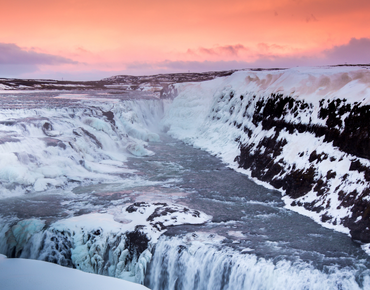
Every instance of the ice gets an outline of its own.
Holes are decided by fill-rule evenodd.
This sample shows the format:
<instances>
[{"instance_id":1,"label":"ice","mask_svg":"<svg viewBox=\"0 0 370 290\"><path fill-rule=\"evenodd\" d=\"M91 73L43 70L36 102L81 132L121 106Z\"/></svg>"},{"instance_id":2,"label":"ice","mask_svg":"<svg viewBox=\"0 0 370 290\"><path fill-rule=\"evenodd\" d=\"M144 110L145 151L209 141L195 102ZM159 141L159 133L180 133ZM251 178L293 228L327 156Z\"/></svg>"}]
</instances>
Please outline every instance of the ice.
<instances>
[{"instance_id":1,"label":"ice","mask_svg":"<svg viewBox=\"0 0 370 290\"><path fill-rule=\"evenodd\" d=\"M5 236L7 240L7 246L10 248L14 248L15 254L14 252L15 257L19 257L20 254L26 244L32 236L39 232L43 229L45 225L45 221L40 220L36 219L27 219L19 222L13 226L6 232Z\"/></svg>"},{"instance_id":2,"label":"ice","mask_svg":"<svg viewBox=\"0 0 370 290\"><path fill-rule=\"evenodd\" d=\"M29 258L52 262L65 266L77 268L85 272L107 275L139 283L144 283L145 274L152 255L152 250L158 239L166 231L168 226L187 224L203 224L211 220L211 217L201 212L176 204L138 202L133 204L124 206L114 206L109 209L109 213L91 213L60 220L47 226L45 221L37 219L21 220L9 227L9 222L4 222L4 228L0 230L3 234L0 240L1 252L13 257Z\"/></svg>"},{"instance_id":3,"label":"ice","mask_svg":"<svg viewBox=\"0 0 370 290\"><path fill-rule=\"evenodd\" d=\"M10 89L10 87L3 84L0 84L0 90L6 90Z\"/></svg>"},{"instance_id":4,"label":"ice","mask_svg":"<svg viewBox=\"0 0 370 290\"><path fill-rule=\"evenodd\" d=\"M36 192L40 191L44 191L50 186L54 186L54 187L63 185L64 184L61 180L57 180L49 178L38 178L35 182L33 186L33 187Z\"/></svg>"}]
</instances>

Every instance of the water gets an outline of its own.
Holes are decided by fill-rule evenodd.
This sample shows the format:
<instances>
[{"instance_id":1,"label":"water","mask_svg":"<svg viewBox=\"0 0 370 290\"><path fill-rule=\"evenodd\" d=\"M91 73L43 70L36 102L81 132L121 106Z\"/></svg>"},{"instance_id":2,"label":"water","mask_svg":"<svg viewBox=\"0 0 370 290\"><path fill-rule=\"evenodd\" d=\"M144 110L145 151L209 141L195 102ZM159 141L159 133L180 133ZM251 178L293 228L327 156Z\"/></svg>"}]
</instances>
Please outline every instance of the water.
<instances>
[{"instance_id":1,"label":"water","mask_svg":"<svg viewBox=\"0 0 370 290\"><path fill-rule=\"evenodd\" d=\"M89 185L82 184L71 191L54 188L42 193L33 193L0 200L0 211L4 224L32 218L42 219L47 225L64 218L96 212L109 212L120 206L135 202L163 202L180 204L213 216L212 221L203 225L184 225L169 227L152 250L153 256L145 277L145 284L152 289L336 289L365 289L370 286L370 260L358 244L354 243L348 236L322 227L308 218L285 209L279 192L265 188L256 184L245 176L230 169L217 158L201 150L192 147L163 133L159 133L160 142L149 142L147 149L156 154L145 157L129 157L125 162L126 168L135 172L121 175L122 182L101 182Z\"/></svg>"}]
</instances>

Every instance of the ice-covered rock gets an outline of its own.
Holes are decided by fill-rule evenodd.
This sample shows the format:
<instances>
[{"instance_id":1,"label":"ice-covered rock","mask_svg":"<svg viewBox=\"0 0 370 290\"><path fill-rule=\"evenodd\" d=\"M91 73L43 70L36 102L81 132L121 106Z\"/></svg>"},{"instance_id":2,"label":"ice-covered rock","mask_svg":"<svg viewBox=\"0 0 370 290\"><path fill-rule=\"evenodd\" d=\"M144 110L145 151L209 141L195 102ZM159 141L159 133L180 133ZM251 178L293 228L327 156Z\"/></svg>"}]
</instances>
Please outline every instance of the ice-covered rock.
<instances>
[{"instance_id":1,"label":"ice-covered rock","mask_svg":"<svg viewBox=\"0 0 370 290\"><path fill-rule=\"evenodd\" d=\"M93 213L60 220L47 226L44 221L37 219L21 220L13 224L5 225L3 231L7 230L5 234L0 236L1 251L9 257L29 258L51 262L64 266L76 268L85 272L105 275L143 284L147 268L152 256L152 250L158 239L166 230L170 226L185 224L202 224L210 221L211 217L201 212L182 206L174 204L137 202L120 208L114 208L112 214L104 213Z\"/></svg>"}]
</instances>

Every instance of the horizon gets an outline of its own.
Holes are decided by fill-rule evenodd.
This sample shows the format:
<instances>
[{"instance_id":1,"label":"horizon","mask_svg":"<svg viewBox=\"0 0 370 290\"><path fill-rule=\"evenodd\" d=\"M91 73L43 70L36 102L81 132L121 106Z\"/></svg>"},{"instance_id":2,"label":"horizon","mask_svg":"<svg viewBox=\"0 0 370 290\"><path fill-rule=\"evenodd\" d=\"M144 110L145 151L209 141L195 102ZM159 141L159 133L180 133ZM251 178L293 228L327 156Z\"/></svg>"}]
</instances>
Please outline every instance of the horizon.
<instances>
[{"instance_id":1,"label":"horizon","mask_svg":"<svg viewBox=\"0 0 370 290\"><path fill-rule=\"evenodd\" d=\"M129 75L138 76L177 73L193 73L260 68L264 69L281 67L346 65L370 63L370 2L366 0L311 0L281 0L277 1L261 0L233 0L228 2L207 0L197 1L141 0L137 2L112 0L103 1L93 0L63 1L31 0L17 0L3 3L3 11L7 12L0 20L1 25L8 28L0 33L0 78L69 80L74 81L99 80L118 75Z\"/></svg>"},{"instance_id":2,"label":"horizon","mask_svg":"<svg viewBox=\"0 0 370 290\"><path fill-rule=\"evenodd\" d=\"M264 68L258 67L237 69L221 70L206 71L194 72L189 71L187 72L174 72L156 73L143 75L135 74L137 75L129 74L123 74L107 76L100 79L75 80L67 79L38 78L23 78L1 77L0 75L0 80L20 80L41 81L47 81L70 82L97 82L116 77L126 77L124 76L133 77L150 77L164 75L170 75L193 74L204 74L213 73L232 72L232 73L240 71L264 71L283 70L287 70L295 68L324 68L347 67L365 67L370 66L370 63L359 64L348 64L346 63L342 64L337 64L330 65L312 66L307 66L285 67L268 67Z\"/></svg>"}]
</instances>

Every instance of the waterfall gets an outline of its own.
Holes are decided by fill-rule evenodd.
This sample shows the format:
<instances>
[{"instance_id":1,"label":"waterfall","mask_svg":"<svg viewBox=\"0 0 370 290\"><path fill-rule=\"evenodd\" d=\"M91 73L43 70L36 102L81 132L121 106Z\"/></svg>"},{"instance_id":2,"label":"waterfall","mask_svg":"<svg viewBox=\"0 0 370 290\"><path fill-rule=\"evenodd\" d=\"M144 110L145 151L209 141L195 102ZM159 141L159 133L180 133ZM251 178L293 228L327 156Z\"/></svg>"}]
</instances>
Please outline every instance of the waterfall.
<instances>
[{"instance_id":1,"label":"waterfall","mask_svg":"<svg viewBox=\"0 0 370 290\"><path fill-rule=\"evenodd\" d=\"M250 290L273 289L278 290L297 289L369 289L370 285L369 273L360 274L350 268L339 268L335 266L325 266L322 270L316 269L311 265L302 261L293 262L283 259L275 261L259 257L253 254L237 252L229 248L223 248L198 242L188 243L177 237L163 237L157 243L148 274L146 278L146 285L153 290L229 290L246 289Z\"/></svg>"}]
</instances>

